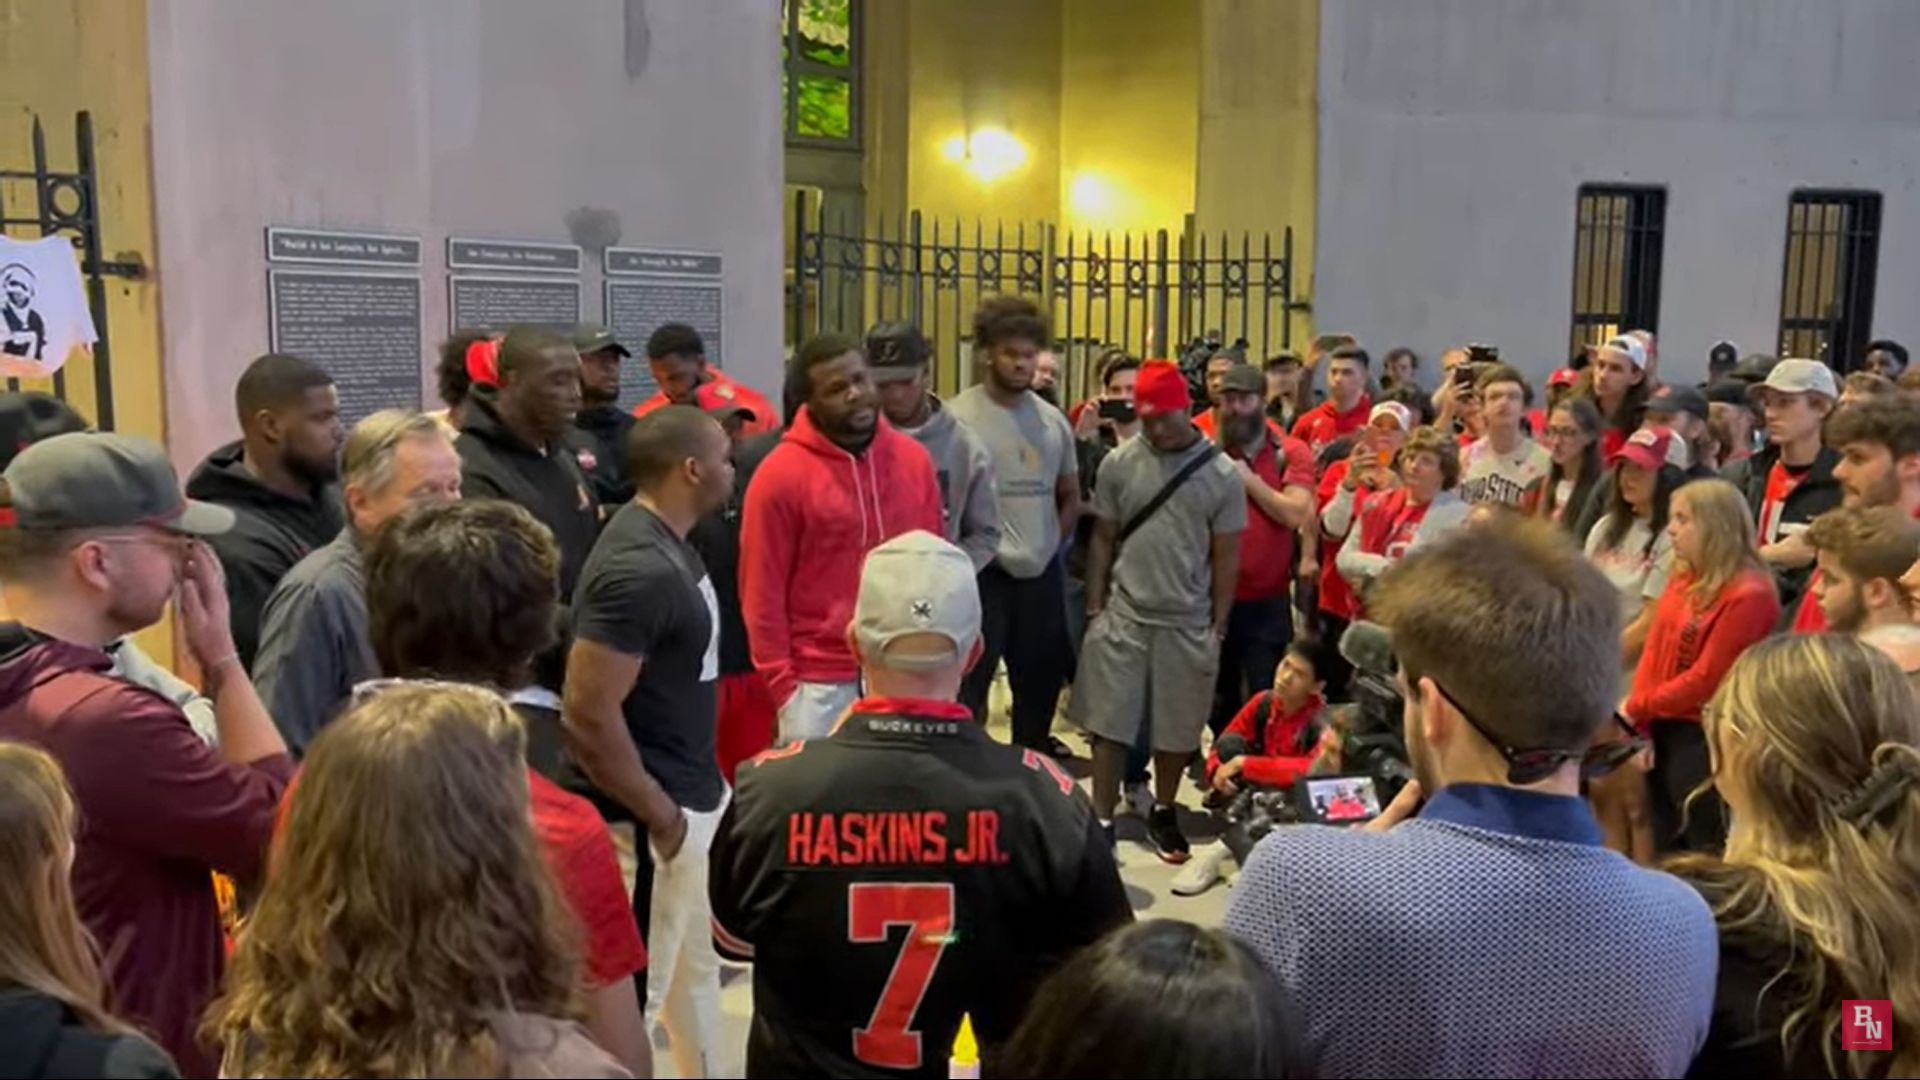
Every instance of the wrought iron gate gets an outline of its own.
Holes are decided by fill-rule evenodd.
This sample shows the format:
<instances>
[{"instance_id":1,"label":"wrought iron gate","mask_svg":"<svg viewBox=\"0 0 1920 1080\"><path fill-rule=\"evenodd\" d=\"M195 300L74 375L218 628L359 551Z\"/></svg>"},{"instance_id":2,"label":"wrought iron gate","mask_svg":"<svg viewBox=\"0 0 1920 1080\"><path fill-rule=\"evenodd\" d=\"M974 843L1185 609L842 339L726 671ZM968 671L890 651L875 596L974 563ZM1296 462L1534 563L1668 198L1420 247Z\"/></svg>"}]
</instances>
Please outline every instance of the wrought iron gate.
<instances>
[{"instance_id":1,"label":"wrought iron gate","mask_svg":"<svg viewBox=\"0 0 1920 1080\"><path fill-rule=\"evenodd\" d=\"M1206 345L1240 345L1254 362L1291 345L1292 233L1237 235L1080 233L1048 225L929 221L918 211L868 227L843 216L824 221L816 198L803 191L794 195L791 263L786 274L789 344L828 328L858 335L874 322L903 319L917 324L934 345L936 385L941 393L953 393L974 382L969 336L972 313L982 299L1008 291L1034 297L1050 314L1070 397L1086 396L1094 376L1089 360L1107 347L1120 347L1137 356L1190 356Z\"/></svg>"},{"instance_id":2,"label":"wrought iron gate","mask_svg":"<svg viewBox=\"0 0 1920 1080\"><path fill-rule=\"evenodd\" d=\"M105 276L139 279L145 272L140 262L114 262L103 259L99 225L99 206L92 122L89 112L81 111L75 118L75 167L71 172L50 167L44 130L37 115L31 126L31 168L0 168L0 233L29 240L55 234L69 235L81 253L81 267L97 338L93 351L95 399L91 402L70 402L65 369L52 374L53 393L90 415L101 431L114 428L111 357ZM9 379L7 390L19 390L18 381Z\"/></svg>"}]
</instances>

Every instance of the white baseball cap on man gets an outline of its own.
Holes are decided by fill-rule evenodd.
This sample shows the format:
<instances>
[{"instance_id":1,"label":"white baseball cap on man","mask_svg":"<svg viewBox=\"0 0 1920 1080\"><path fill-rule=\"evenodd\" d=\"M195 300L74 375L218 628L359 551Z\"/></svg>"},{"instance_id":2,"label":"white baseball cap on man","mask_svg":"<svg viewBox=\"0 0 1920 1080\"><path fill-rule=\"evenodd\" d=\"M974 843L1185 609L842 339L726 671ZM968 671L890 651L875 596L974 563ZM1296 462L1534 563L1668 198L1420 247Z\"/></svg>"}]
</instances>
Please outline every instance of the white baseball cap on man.
<instances>
[{"instance_id":1,"label":"white baseball cap on man","mask_svg":"<svg viewBox=\"0 0 1920 1080\"><path fill-rule=\"evenodd\" d=\"M926 531L917 530L897 536L869 552L864 563L852 626L863 664L906 672L937 670L969 657L981 635L981 605L972 560L957 546ZM902 637L927 633L949 639L952 653L889 650Z\"/></svg>"},{"instance_id":2,"label":"white baseball cap on man","mask_svg":"<svg viewBox=\"0 0 1920 1080\"><path fill-rule=\"evenodd\" d=\"M1787 394L1818 393L1831 400L1837 400L1839 396L1838 384L1833 372L1826 364L1811 359L1787 358L1779 361L1769 372L1765 381L1749 389L1749 395L1753 400L1764 403L1769 394Z\"/></svg>"},{"instance_id":3,"label":"white baseball cap on man","mask_svg":"<svg viewBox=\"0 0 1920 1080\"><path fill-rule=\"evenodd\" d=\"M1620 353L1626 356L1637 370L1645 371L1648 359L1645 345L1639 339L1629 335L1623 334L1612 338L1599 348L1603 351L1611 351Z\"/></svg>"}]
</instances>

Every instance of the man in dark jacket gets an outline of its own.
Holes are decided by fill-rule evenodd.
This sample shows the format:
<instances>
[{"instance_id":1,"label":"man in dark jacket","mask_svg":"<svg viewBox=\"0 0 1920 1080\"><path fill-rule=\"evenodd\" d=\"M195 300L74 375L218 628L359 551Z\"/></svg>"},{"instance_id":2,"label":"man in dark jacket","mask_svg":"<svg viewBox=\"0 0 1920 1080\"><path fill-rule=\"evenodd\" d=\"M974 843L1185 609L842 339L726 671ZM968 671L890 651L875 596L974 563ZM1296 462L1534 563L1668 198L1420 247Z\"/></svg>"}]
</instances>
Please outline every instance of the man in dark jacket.
<instances>
[{"instance_id":1,"label":"man in dark jacket","mask_svg":"<svg viewBox=\"0 0 1920 1080\"><path fill-rule=\"evenodd\" d=\"M577 462L588 479L598 502L612 508L633 498L635 488L627 475L627 435L634 423L634 416L618 406L622 362L632 355L607 327L596 324L582 324L575 329L573 342L580 359L582 406L574 421L575 430L571 441Z\"/></svg>"},{"instance_id":2,"label":"man in dark jacket","mask_svg":"<svg viewBox=\"0 0 1920 1080\"><path fill-rule=\"evenodd\" d=\"M268 354L253 360L235 387L242 438L212 452L188 480L187 496L235 511L237 523L231 531L210 541L225 571L234 638L241 662L250 670L257 652L260 626L266 601L283 576L310 552L330 542L345 525L345 511L337 484L344 435L333 378L316 365L291 355Z\"/></svg>"},{"instance_id":3,"label":"man in dark jacket","mask_svg":"<svg viewBox=\"0 0 1920 1080\"><path fill-rule=\"evenodd\" d=\"M563 445L581 405L580 363L572 342L549 331L521 325L510 330L499 345L493 371L480 373L467 400L457 449L462 460L462 495L467 498L496 498L522 505L552 531L562 555L560 582L562 602L566 604L599 531L600 511L575 457Z\"/></svg>"},{"instance_id":4,"label":"man in dark jacket","mask_svg":"<svg viewBox=\"0 0 1920 1080\"><path fill-rule=\"evenodd\" d=\"M1814 359L1783 359L1751 393L1765 411L1769 446L1755 456L1729 466L1723 476L1742 490L1758 524L1761 555L1774 573L1783 612L1794 612L1812 574L1815 554L1804 535L1812 519L1841 504L1844 491L1832 474L1841 454L1823 444L1823 425L1838 399L1837 382L1830 368Z\"/></svg>"}]
</instances>

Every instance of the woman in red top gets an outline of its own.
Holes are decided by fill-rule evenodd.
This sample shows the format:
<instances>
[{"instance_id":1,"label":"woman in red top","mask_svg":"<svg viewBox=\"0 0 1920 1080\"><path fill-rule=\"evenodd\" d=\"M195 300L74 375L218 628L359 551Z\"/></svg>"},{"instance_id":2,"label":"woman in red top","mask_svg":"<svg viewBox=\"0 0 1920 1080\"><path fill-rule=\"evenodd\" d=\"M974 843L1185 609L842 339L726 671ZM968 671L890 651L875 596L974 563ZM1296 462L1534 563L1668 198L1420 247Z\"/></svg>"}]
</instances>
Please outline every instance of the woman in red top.
<instances>
[{"instance_id":1,"label":"woman in red top","mask_svg":"<svg viewBox=\"0 0 1920 1080\"><path fill-rule=\"evenodd\" d=\"M1658 603L1625 707L1626 714L1652 741L1648 804L1659 850L1718 851L1725 839L1725 818L1718 795L1709 789L1689 799L1712 775L1701 723L1704 708L1741 652L1767 636L1781 613L1771 576L1760 559L1749 509L1739 490L1723 480L1706 480L1683 486L1672 497L1669 531L1673 541L1674 570Z\"/></svg>"}]
</instances>

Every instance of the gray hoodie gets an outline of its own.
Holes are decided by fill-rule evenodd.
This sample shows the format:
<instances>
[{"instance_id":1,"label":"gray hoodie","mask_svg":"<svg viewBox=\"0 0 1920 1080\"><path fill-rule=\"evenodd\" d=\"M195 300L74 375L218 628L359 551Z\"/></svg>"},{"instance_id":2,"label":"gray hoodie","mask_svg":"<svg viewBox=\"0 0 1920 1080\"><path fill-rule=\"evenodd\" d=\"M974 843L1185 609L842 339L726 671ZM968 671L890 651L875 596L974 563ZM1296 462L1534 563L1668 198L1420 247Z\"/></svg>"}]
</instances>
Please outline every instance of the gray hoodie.
<instances>
[{"instance_id":1,"label":"gray hoodie","mask_svg":"<svg viewBox=\"0 0 1920 1080\"><path fill-rule=\"evenodd\" d=\"M978 572L995 559L1000 539L1001 521L997 507L992 454L982 441L935 397L931 402L932 411L924 424L917 428L899 428L926 448L935 465L944 503L947 538L967 553Z\"/></svg>"}]
</instances>

